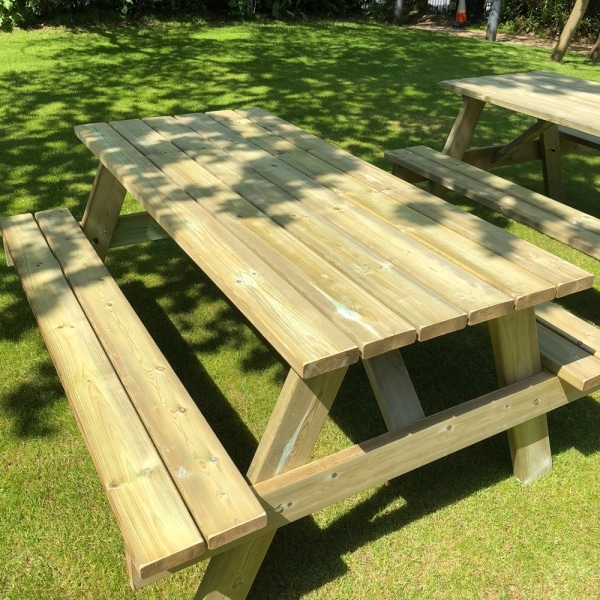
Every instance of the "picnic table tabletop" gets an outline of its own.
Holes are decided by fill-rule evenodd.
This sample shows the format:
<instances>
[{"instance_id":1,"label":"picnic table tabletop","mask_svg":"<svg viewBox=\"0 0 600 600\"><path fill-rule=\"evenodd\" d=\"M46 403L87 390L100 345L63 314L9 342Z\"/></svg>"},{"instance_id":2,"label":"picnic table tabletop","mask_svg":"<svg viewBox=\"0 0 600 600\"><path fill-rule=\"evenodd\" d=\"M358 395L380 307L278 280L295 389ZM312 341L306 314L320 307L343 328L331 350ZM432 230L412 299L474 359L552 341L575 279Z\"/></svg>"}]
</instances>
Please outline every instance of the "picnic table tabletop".
<instances>
[{"instance_id":1,"label":"picnic table tabletop","mask_svg":"<svg viewBox=\"0 0 600 600\"><path fill-rule=\"evenodd\" d=\"M259 108L84 125L76 128L78 136L172 238L178 241L301 376L315 374L454 331L589 287L593 278L586 272L355 157ZM93 228L93 206L82 222L93 240L109 229L102 224Z\"/></svg>"}]
</instances>

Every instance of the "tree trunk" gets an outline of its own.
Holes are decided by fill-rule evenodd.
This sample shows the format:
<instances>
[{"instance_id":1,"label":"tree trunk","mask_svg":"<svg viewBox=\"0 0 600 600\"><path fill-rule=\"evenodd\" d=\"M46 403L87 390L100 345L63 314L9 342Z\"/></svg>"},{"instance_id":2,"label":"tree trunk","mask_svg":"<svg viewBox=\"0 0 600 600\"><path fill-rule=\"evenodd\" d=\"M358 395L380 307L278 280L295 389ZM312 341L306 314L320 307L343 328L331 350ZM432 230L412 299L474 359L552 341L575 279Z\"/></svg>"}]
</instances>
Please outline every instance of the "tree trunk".
<instances>
[{"instance_id":1,"label":"tree trunk","mask_svg":"<svg viewBox=\"0 0 600 600\"><path fill-rule=\"evenodd\" d=\"M587 58L594 61L600 61L600 36L590 51Z\"/></svg>"},{"instance_id":2,"label":"tree trunk","mask_svg":"<svg viewBox=\"0 0 600 600\"><path fill-rule=\"evenodd\" d=\"M402 23L403 17L403 0L395 0L393 14L393 24L399 27Z\"/></svg>"},{"instance_id":3,"label":"tree trunk","mask_svg":"<svg viewBox=\"0 0 600 600\"><path fill-rule=\"evenodd\" d=\"M500 21L501 5L501 0L492 0L491 5L486 32L486 40L491 41L495 41L498 27Z\"/></svg>"},{"instance_id":4,"label":"tree trunk","mask_svg":"<svg viewBox=\"0 0 600 600\"><path fill-rule=\"evenodd\" d=\"M562 31L556 46L552 52L550 58L551 61L559 62L562 60L568 48L574 34L585 13L590 0L576 0L575 4L565 25Z\"/></svg>"}]
</instances>

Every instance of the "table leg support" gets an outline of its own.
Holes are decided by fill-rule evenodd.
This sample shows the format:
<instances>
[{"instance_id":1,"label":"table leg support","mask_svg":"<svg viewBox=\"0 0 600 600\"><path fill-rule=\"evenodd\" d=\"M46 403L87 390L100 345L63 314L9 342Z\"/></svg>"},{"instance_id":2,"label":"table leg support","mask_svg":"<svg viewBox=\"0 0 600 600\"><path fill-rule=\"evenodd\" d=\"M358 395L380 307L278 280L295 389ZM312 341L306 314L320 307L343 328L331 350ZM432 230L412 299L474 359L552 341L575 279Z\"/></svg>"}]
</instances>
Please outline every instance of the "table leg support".
<instances>
[{"instance_id":1,"label":"table leg support","mask_svg":"<svg viewBox=\"0 0 600 600\"><path fill-rule=\"evenodd\" d=\"M369 359L363 359L363 364L388 430L392 431L421 419L425 416L421 405L399 350L392 351Z\"/></svg>"},{"instance_id":2,"label":"table leg support","mask_svg":"<svg viewBox=\"0 0 600 600\"><path fill-rule=\"evenodd\" d=\"M564 190L561 155L561 141L558 126L554 125L545 131L540 137L540 146L544 184L544 191L547 196L560 202L564 202Z\"/></svg>"},{"instance_id":3,"label":"table leg support","mask_svg":"<svg viewBox=\"0 0 600 600\"><path fill-rule=\"evenodd\" d=\"M443 149L443 153L458 159L462 158L470 142L485 105L485 101L463 96L463 104L456 118ZM428 187L429 192L439 197L443 198L446 190L442 185L430 183Z\"/></svg>"},{"instance_id":4,"label":"table leg support","mask_svg":"<svg viewBox=\"0 0 600 600\"><path fill-rule=\"evenodd\" d=\"M304 381L294 371L290 371L248 472L248 479L255 484L302 465L307 462L347 370L344 368ZM267 552L275 532L270 532L212 558L194 600L245 600Z\"/></svg>"},{"instance_id":5,"label":"table leg support","mask_svg":"<svg viewBox=\"0 0 600 600\"><path fill-rule=\"evenodd\" d=\"M529 308L515 312L490 322L490 331L499 385L504 386L540 372L541 368L535 321L534 308ZM517 479L525 486L550 472L552 468L552 461L546 415L544 414L514 427L508 431L514 473Z\"/></svg>"},{"instance_id":6,"label":"table leg support","mask_svg":"<svg viewBox=\"0 0 600 600\"><path fill-rule=\"evenodd\" d=\"M125 189L110 172L100 163L81 223L82 229L103 261L110 246L110 242L116 226L126 193Z\"/></svg>"},{"instance_id":7,"label":"table leg support","mask_svg":"<svg viewBox=\"0 0 600 600\"><path fill-rule=\"evenodd\" d=\"M260 536L245 544L238 546L211 559L194 600L244 600L249 592L260 567L275 535L276 530L267 534Z\"/></svg>"}]
</instances>

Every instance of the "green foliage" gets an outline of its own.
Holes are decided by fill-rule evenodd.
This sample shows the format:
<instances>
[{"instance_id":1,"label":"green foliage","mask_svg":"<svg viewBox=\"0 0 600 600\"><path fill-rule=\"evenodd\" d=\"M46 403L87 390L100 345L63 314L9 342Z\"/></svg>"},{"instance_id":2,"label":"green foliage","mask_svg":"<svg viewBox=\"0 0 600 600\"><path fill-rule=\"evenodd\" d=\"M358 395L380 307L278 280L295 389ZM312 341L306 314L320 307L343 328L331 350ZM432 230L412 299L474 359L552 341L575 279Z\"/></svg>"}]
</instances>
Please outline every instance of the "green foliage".
<instances>
[{"instance_id":1,"label":"green foliage","mask_svg":"<svg viewBox=\"0 0 600 600\"><path fill-rule=\"evenodd\" d=\"M525 32L553 36L560 34L569 16L574 4L574 0L504 0L502 10L502 24L505 30L515 33ZM583 19L578 28L576 35L583 38L596 38L600 33L600 0L591 0L590 4Z\"/></svg>"},{"instance_id":2,"label":"green foliage","mask_svg":"<svg viewBox=\"0 0 600 600\"><path fill-rule=\"evenodd\" d=\"M22 21L22 15L18 12L13 0L0 0L0 30L5 31L10 31Z\"/></svg>"},{"instance_id":3,"label":"green foliage","mask_svg":"<svg viewBox=\"0 0 600 600\"><path fill-rule=\"evenodd\" d=\"M21 23L28 27L40 22L68 23L81 18L90 17L100 20L123 17L130 19L137 19L145 17L157 17L170 18L191 15L204 16L211 15L238 20L244 20L259 15L267 18L286 19L313 17L340 17L355 14L360 11L364 0L168 0L0 0L0 27L9 30L14 26Z\"/></svg>"}]
</instances>

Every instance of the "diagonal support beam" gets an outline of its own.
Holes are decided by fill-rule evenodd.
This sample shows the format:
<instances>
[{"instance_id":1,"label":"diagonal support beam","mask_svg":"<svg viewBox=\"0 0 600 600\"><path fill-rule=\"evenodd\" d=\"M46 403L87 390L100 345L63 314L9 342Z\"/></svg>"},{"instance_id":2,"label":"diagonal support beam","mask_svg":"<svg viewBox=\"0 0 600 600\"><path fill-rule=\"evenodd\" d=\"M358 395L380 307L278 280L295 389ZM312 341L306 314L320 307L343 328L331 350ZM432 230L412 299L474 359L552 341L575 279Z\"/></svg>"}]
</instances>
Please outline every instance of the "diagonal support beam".
<instances>
[{"instance_id":1,"label":"diagonal support beam","mask_svg":"<svg viewBox=\"0 0 600 600\"><path fill-rule=\"evenodd\" d=\"M492 159L492 166L501 161L509 158L510 156L519 151L522 146L542 136L553 124L546 121L538 120L537 122L520 135L510 142L502 146L494 152Z\"/></svg>"}]
</instances>

